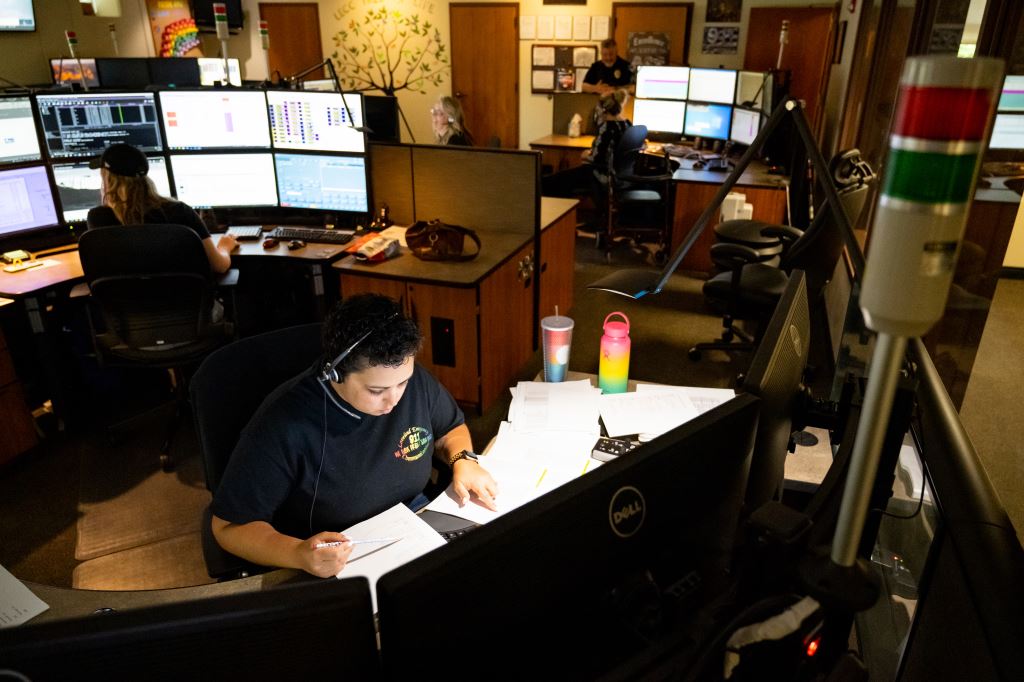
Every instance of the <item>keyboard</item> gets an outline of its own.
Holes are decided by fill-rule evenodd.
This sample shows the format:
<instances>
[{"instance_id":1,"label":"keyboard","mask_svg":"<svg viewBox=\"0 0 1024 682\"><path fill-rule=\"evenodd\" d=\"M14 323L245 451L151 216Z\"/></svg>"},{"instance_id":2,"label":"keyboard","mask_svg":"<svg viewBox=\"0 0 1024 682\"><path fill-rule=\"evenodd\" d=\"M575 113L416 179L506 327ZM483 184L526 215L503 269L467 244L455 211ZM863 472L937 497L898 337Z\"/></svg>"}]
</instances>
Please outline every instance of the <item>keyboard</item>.
<instances>
[{"instance_id":1,"label":"keyboard","mask_svg":"<svg viewBox=\"0 0 1024 682\"><path fill-rule=\"evenodd\" d=\"M251 240L257 240L262 238L262 226L258 225L246 225L244 226L230 226L227 231L227 233L233 235L238 241Z\"/></svg>"},{"instance_id":2,"label":"keyboard","mask_svg":"<svg viewBox=\"0 0 1024 682\"><path fill-rule=\"evenodd\" d=\"M267 236L282 240L300 240L310 243L345 244L352 240L353 234L345 231L298 227L278 226Z\"/></svg>"},{"instance_id":3,"label":"keyboard","mask_svg":"<svg viewBox=\"0 0 1024 682\"><path fill-rule=\"evenodd\" d=\"M449 531L440 532L440 534L447 542L451 542L465 535L475 529L477 526L473 525L467 527Z\"/></svg>"}]
</instances>

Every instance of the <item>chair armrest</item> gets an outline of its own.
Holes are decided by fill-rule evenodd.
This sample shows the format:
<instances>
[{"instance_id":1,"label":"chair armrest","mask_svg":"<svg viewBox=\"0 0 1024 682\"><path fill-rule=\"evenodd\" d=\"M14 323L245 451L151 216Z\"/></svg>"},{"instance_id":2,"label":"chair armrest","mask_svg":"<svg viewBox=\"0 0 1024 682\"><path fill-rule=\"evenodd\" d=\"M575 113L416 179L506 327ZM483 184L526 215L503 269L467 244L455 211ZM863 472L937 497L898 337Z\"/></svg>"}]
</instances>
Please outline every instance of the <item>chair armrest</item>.
<instances>
[{"instance_id":1,"label":"chair armrest","mask_svg":"<svg viewBox=\"0 0 1024 682\"><path fill-rule=\"evenodd\" d=\"M91 296L91 291L88 282L81 282L73 286L69 293L69 299L87 298Z\"/></svg>"},{"instance_id":2,"label":"chair armrest","mask_svg":"<svg viewBox=\"0 0 1024 682\"><path fill-rule=\"evenodd\" d=\"M765 236L776 238L785 243L792 243L801 237L805 232L791 226L781 225L770 225L760 230L760 233Z\"/></svg>"},{"instance_id":3,"label":"chair armrest","mask_svg":"<svg viewBox=\"0 0 1024 682\"><path fill-rule=\"evenodd\" d=\"M216 277L216 285L219 287L232 287L237 285L239 276L239 270L236 268L232 268Z\"/></svg>"},{"instance_id":4,"label":"chair armrest","mask_svg":"<svg viewBox=\"0 0 1024 682\"><path fill-rule=\"evenodd\" d=\"M760 254L752 248L739 244L721 242L713 244L710 249L710 257L717 266L725 270L736 270L749 263L755 263L761 260Z\"/></svg>"}]
</instances>

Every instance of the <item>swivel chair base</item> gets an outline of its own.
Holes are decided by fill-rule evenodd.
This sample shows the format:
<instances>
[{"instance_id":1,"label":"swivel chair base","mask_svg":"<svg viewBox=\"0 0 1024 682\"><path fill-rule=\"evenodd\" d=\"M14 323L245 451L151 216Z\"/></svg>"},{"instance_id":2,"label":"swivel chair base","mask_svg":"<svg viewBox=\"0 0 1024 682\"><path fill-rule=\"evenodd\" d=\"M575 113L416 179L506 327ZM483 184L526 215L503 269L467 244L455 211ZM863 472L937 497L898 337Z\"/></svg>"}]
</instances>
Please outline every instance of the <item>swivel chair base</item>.
<instances>
[{"instance_id":1,"label":"swivel chair base","mask_svg":"<svg viewBox=\"0 0 1024 682\"><path fill-rule=\"evenodd\" d=\"M719 339L715 341L699 343L689 349L688 356L691 361L700 361L703 351L714 350L750 352L756 349L755 337L734 325L732 317L727 317L722 320L724 329Z\"/></svg>"}]
</instances>

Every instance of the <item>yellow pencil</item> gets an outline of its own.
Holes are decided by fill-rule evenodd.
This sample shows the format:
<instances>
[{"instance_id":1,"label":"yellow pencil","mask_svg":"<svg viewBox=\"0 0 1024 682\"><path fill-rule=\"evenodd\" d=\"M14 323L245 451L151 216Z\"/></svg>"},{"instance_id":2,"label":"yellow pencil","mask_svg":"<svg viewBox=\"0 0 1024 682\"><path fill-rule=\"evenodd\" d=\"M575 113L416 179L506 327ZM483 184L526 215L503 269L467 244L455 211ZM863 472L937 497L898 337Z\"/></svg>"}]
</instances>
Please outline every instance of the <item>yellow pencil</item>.
<instances>
[{"instance_id":1,"label":"yellow pencil","mask_svg":"<svg viewBox=\"0 0 1024 682\"><path fill-rule=\"evenodd\" d=\"M547 468L545 468L539 478L535 487L535 488L539 488L540 485L546 475L547 471Z\"/></svg>"},{"instance_id":2,"label":"yellow pencil","mask_svg":"<svg viewBox=\"0 0 1024 682\"><path fill-rule=\"evenodd\" d=\"M581 473L581 475L585 474L589 466L589 463L590 459L588 458L584 465L583 470Z\"/></svg>"}]
</instances>

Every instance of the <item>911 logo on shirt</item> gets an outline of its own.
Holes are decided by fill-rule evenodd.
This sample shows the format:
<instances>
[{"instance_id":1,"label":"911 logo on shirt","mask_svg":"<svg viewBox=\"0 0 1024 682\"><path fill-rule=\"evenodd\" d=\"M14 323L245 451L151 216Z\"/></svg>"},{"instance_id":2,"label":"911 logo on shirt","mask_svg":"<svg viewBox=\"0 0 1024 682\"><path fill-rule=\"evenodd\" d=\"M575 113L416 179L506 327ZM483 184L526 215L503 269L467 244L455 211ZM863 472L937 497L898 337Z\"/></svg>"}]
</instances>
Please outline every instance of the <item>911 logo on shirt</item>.
<instances>
[{"instance_id":1,"label":"911 logo on shirt","mask_svg":"<svg viewBox=\"0 0 1024 682\"><path fill-rule=\"evenodd\" d=\"M398 449L393 453L394 457L410 461L415 461L422 457L427 451L428 447L432 441L432 435L430 431L422 427L414 426L406 430L401 436Z\"/></svg>"}]
</instances>

